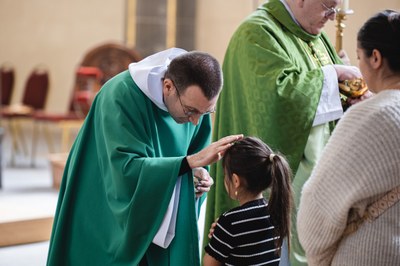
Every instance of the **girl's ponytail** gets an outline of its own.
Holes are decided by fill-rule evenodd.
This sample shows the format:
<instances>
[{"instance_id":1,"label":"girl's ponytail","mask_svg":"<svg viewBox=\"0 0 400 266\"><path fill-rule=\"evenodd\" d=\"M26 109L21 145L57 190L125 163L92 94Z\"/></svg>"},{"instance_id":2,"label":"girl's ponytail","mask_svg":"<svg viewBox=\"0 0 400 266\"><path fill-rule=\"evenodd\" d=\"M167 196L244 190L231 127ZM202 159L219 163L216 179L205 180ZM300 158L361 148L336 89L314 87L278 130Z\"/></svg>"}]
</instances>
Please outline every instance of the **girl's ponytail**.
<instances>
[{"instance_id":1,"label":"girl's ponytail","mask_svg":"<svg viewBox=\"0 0 400 266\"><path fill-rule=\"evenodd\" d=\"M281 155L271 153L269 156L269 160L267 163L271 163L271 188L268 206L272 222L276 230L276 234L280 236L280 238L276 240L276 246L281 248L284 237L288 239L288 247L290 250L290 238L291 214L293 206L293 194L291 186L291 180L292 174L289 166L285 158Z\"/></svg>"}]
</instances>

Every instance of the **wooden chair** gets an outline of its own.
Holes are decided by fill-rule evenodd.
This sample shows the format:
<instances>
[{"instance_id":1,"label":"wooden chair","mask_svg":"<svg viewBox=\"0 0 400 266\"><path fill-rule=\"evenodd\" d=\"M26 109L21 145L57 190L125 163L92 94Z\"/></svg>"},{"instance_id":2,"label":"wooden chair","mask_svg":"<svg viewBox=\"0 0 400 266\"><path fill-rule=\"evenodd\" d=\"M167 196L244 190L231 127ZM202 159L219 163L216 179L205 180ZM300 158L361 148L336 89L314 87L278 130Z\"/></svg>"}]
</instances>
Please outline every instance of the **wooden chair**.
<instances>
[{"instance_id":1,"label":"wooden chair","mask_svg":"<svg viewBox=\"0 0 400 266\"><path fill-rule=\"evenodd\" d=\"M61 153L68 152L70 144L70 136L73 131L79 129L90 108L93 99L95 95L104 83L117 74L127 69L130 63L139 61L141 58L134 50L117 43L104 43L89 50L84 56L76 72L76 76L68 112L64 114L57 114L46 112L37 112L34 118L39 122L45 122L55 124L62 129L61 142ZM36 151L36 143L32 150ZM51 141L51 138L47 137L46 139ZM55 145L48 143L50 147ZM54 152L53 148L50 152ZM46 133L47 128L44 128Z\"/></svg>"},{"instance_id":2,"label":"wooden chair","mask_svg":"<svg viewBox=\"0 0 400 266\"><path fill-rule=\"evenodd\" d=\"M3 120L7 121L12 140L12 149L11 164L14 164L14 152L20 150L18 142L21 142L21 149L27 154L27 150L24 138L17 120L23 118L31 118L36 111L43 110L45 106L49 88L49 74L47 68L42 65L37 65L32 71L28 77L25 86L22 100L19 104L14 104L2 107L1 112Z\"/></svg>"},{"instance_id":3,"label":"wooden chair","mask_svg":"<svg viewBox=\"0 0 400 266\"><path fill-rule=\"evenodd\" d=\"M96 67L100 69L103 74L103 76L100 81L100 85L102 85L111 78L117 74L127 69L130 63L139 61L143 58L133 49L127 47L121 44L115 43L104 43L89 50L84 57L80 65L80 66L91 67Z\"/></svg>"},{"instance_id":4,"label":"wooden chair","mask_svg":"<svg viewBox=\"0 0 400 266\"><path fill-rule=\"evenodd\" d=\"M13 93L15 76L14 69L11 65L7 64L3 64L0 68L0 89L1 105L2 107L10 105L11 101L11 98Z\"/></svg>"},{"instance_id":5,"label":"wooden chair","mask_svg":"<svg viewBox=\"0 0 400 266\"><path fill-rule=\"evenodd\" d=\"M101 71L95 67L78 67L76 74L75 86L72 93L68 111L64 113L60 113L45 111L40 111L33 114L34 122L33 141L32 150L33 158L35 157L37 145L38 134L40 125L43 124L43 129L49 149L51 153L55 152L53 141L46 124L56 124L63 129L62 134L61 151L66 152L69 141L69 130L75 128L80 127L89 110L94 97L100 88L100 80L103 76Z\"/></svg>"},{"instance_id":6,"label":"wooden chair","mask_svg":"<svg viewBox=\"0 0 400 266\"><path fill-rule=\"evenodd\" d=\"M11 99L14 87L14 78L15 80L14 68L9 64L3 64L0 68L0 89L1 107L7 106L11 104ZM0 119L0 189L2 186L2 142L4 133L4 129L3 128Z\"/></svg>"}]
</instances>

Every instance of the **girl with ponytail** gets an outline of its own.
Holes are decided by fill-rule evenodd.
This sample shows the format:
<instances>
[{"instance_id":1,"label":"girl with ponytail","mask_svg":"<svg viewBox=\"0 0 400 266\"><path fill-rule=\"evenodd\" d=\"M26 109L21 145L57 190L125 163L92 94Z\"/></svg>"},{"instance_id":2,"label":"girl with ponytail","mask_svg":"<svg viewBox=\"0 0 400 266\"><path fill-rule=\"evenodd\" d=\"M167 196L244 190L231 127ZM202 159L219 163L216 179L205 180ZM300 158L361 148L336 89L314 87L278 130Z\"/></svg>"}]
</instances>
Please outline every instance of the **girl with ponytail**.
<instances>
[{"instance_id":1,"label":"girl with ponytail","mask_svg":"<svg viewBox=\"0 0 400 266\"><path fill-rule=\"evenodd\" d=\"M274 152L262 141L255 137L246 137L233 144L225 153L222 162L225 174L224 180L226 190L229 196L239 202L239 206L228 211L220 216L216 223L211 226L209 237L211 238L210 242L205 248L206 253L203 260L204 266L219 265L265 265L279 265L282 243L284 238L290 239L290 216L293 205L291 183L291 171L285 158L281 155ZM268 188L270 197L267 201L263 194Z\"/></svg>"}]
</instances>

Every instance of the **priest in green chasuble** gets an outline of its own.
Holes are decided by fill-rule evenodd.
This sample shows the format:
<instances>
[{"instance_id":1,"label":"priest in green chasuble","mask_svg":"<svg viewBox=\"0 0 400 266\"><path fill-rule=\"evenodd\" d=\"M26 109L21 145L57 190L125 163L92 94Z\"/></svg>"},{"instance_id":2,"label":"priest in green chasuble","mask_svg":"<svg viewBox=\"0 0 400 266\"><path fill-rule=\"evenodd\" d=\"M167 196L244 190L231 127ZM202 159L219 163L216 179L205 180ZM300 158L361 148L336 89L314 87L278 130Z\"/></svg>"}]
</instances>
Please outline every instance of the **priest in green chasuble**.
<instances>
[{"instance_id":1,"label":"priest in green chasuble","mask_svg":"<svg viewBox=\"0 0 400 266\"><path fill-rule=\"evenodd\" d=\"M51 237L47 265L157 265L200 265L199 242L197 223L200 205L213 182L206 167L220 159L230 144L243 136L227 136L211 144L211 124L210 113L214 111L222 83L222 71L216 59L208 54L194 51L190 53L175 47L148 57L141 61L130 65L129 69L119 74L107 82L98 93L69 154L63 177Z\"/></svg>"},{"instance_id":2,"label":"priest in green chasuble","mask_svg":"<svg viewBox=\"0 0 400 266\"><path fill-rule=\"evenodd\" d=\"M356 78L361 76L359 69L353 66L344 65L322 29L326 22L335 19L336 7L340 4L340 0L271 0L261 6L243 21L231 38L224 58L223 67L224 79L223 88L217 106L218 112L215 116L213 139L217 139L228 134L242 133L259 137L274 149L278 150L286 156L295 175L293 183L297 206L302 186L309 176L329 137L335 121L343 115L339 91L338 81ZM220 164L211 166L211 175L217 180L208 195L204 238L206 246L209 228L216 218L238 204L229 199L224 192L223 171ZM294 220L292 224L293 231L290 248L291 265L306 265L304 253L297 240ZM284 258L281 263L285 265Z\"/></svg>"}]
</instances>

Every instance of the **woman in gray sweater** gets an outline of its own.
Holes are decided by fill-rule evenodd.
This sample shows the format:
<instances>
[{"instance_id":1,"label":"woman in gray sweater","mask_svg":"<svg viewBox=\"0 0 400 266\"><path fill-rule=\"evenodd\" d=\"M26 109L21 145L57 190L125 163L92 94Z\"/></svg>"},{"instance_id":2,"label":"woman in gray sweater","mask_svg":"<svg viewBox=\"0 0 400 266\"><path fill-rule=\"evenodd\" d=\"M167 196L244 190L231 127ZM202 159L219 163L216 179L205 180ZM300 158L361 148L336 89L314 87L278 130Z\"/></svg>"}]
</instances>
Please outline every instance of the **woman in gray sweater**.
<instances>
[{"instance_id":1,"label":"woman in gray sweater","mask_svg":"<svg viewBox=\"0 0 400 266\"><path fill-rule=\"evenodd\" d=\"M334 131L311 177L303 188L297 222L300 241L306 252L309 265L336 265L369 266L400 265L400 103L400 13L386 9L370 18L359 31L357 51L360 69L369 88L376 95L351 107L345 114Z\"/></svg>"}]
</instances>

